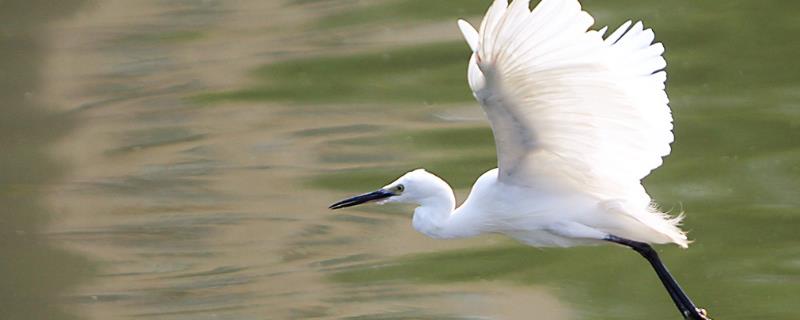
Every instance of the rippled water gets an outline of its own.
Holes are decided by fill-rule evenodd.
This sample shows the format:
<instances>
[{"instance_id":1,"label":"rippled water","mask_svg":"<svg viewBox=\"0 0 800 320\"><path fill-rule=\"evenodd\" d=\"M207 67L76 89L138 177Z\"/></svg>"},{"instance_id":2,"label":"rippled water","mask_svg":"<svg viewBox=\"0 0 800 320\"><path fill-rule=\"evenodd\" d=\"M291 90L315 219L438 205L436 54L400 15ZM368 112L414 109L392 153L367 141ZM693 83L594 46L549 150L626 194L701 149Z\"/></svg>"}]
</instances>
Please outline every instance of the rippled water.
<instances>
[{"instance_id":1,"label":"rippled water","mask_svg":"<svg viewBox=\"0 0 800 320\"><path fill-rule=\"evenodd\" d=\"M334 214L325 207L351 192L368 191L415 167L425 167L451 182L462 200L474 178L495 165L492 137L464 82L467 52L453 20L461 16L477 22L489 1L218 0L66 1L3 1L0 8L3 116L0 120L0 161L1 245L0 310L8 319L290 319L311 318L386 319L675 319L674 308L649 267L634 253L614 247L533 250L500 237L438 242L412 231L408 206L363 207ZM687 211L686 226L695 242L688 251L666 246L658 248L667 264L694 300L721 319L800 319L800 246L798 213L800 182L800 66L797 62L800 3L792 1L624 1L584 1L601 25L622 23L627 17L644 18L666 45L670 76L668 87L677 127L673 153L645 184L663 207Z\"/></svg>"}]
</instances>

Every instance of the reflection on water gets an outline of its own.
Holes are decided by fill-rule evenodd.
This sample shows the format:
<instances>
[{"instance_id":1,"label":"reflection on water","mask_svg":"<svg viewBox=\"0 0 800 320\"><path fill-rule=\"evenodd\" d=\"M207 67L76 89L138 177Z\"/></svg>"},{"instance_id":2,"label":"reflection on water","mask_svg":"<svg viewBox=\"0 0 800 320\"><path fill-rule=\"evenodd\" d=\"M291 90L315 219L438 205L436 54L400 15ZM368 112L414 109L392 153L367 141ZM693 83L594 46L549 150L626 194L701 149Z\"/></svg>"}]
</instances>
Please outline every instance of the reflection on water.
<instances>
[{"instance_id":1,"label":"reflection on water","mask_svg":"<svg viewBox=\"0 0 800 320\"><path fill-rule=\"evenodd\" d=\"M396 319L516 319L535 315L547 319L672 319L674 310L650 269L633 253L615 247L536 250L496 237L436 242L412 231L407 207L364 207L332 215L325 207L349 192L373 189L416 167L425 167L450 180L462 200L474 178L495 164L491 136L465 84L466 46L461 42L452 18L480 16L489 1L329 1L101 0L72 13L78 4L53 6L19 1L15 12L43 12L26 16L2 10L4 37L1 63L12 77L3 77L4 112L0 139L8 155L2 159L2 188L4 249L2 307L13 314L52 319L67 317L67 311L85 318L221 319L306 318ZM785 0L767 7L750 1L642 1L586 2L601 24L617 24L630 15L647 20L666 44L677 139L672 157L646 183L663 205L688 212L686 224L696 242L689 250L661 247L664 259L694 298L722 319L791 319L800 316L794 300L800 293L800 252L796 234L800 165L795 136L800 120L795 40L797 3ZM57 17L70 17L42 27L41 21Z\"/></svg>"}]
</instances>

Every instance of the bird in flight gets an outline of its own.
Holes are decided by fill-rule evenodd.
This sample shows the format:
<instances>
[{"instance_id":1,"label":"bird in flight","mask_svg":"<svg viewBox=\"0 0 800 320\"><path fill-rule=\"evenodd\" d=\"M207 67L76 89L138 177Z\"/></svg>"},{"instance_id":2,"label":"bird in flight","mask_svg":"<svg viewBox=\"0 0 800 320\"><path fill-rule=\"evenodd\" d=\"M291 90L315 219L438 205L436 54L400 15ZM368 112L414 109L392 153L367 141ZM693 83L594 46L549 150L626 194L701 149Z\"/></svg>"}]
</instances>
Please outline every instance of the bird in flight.
<instances>
[{"instance_id":1,"label":"bird in flight","mask_svg":"<svg viewBox=\"0 0 800 320\"><path fill-rule=\"evenodd\" d=\"M369 202L387 203L394 202L416 204L411 225L418 231L431 237L444 239L476 236L483 233L505 234L527 245L564 247L614 243L632 248L651 264L682 316L687 319L708 319L704 310L696 307L667 270L650 244L672 243L684 248L690 243L679 226L682 216L672 217L658 209L640 181L662 163L662 158L670 153L672 119L665 90L666 75L663 44L654 42L654 33L640 22L626 22L606 37L607 28L589 30L595 20L574 0L543 0L531 11L528 0L496 0L490 7L477 30L464 20L459 20L458 25L472 52L468 65L468 84L490 122L496 146L498 166L478 177L466 201L457 208L453 190L445 181L423 169L411 171L378 190L335 203L329 208L338 209Z\"/></svg>"}]
</instances>

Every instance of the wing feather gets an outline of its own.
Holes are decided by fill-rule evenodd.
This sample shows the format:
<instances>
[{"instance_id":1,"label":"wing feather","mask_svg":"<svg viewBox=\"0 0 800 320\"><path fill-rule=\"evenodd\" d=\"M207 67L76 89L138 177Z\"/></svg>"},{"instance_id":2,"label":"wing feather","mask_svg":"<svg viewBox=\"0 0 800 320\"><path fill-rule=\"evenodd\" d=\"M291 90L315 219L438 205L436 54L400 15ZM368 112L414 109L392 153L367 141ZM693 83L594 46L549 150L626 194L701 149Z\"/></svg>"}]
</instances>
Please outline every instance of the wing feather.
<instances>
[{"instance_id":1,"label":"wing feather","mask_svg":"<svg viewBox=\"0 0 800 320\"><path fill-rule=\"evenodd\" d=\"M663 44L654 43L655 35L640 22L627 21L604 39L607 28L591 32L594 19L582 9L577 0L543 0L531 11L528 0L515 0L509 5L506 0L495 0L481 23L476 46L473 33L466 22L458 22L473 50L468 73L470 87L489 118L494 133L498 156L499 179L506 183L524 185L565 181L573 187L607 201L622 201L625 207L639 207L651 214L640 220L652 220L651 200L639 182L662 162L662 157L669 154L672 140L672 119L664 86L666 78ZM676 239L684 235L674 227L675 222L657 218Z\"/></svg>"}]
</instances>

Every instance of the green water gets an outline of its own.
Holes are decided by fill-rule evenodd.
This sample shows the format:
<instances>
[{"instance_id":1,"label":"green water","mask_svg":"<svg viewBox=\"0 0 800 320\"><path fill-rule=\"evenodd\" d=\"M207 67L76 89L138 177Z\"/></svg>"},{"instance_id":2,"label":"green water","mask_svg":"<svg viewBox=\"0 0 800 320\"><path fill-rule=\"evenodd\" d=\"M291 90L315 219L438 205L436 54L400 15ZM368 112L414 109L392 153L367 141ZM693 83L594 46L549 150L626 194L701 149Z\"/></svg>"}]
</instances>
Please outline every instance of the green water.
<instances>
[{"instance_id":1,"label":"green water","mask_svg":"<svg viewBox=\"0 0 800 320\"><path fill-rule=\"evenodd\" d=\"M0 203L4 209L0 213L0 311L4 319L73 319L71 315L60 308L58 302L67 289L84 279L91 269L84 258L50 245L42 233L48 220L53 213L42 201L41 194L63 174L63 167L43 151L74 124L69 115L49 113L43 110L48 106L36 100L43 67L40 62L47 53L42 38L45 34L47 21L65 18L78 9L82 1L62 1L52 6L43 1L4 1L0 6L0 62L0 89L2 117L0 117L0 148L4 154L0 158Z\"/></svg>"},{"instance_id":2,"label":"green water","mask_svg":"<svg viewBox=\"0 0 800 320\"><path fill-rule=\"evenodd\" d=\"M3 25L4 119L0 119L4 156L0 159L3 244L1 311L16 318L288 319L307 318L376 319L519 319L676 319L677 313L650 268L635 253L615 247L534 249L497 237L442 242L411 231L409 206L364 207L333 214L325 206L342 197L381 186L407 171L422 166L448 180L462 200L475 178L495 165L492 137L465 82L467 51L453 20L464 16L476 24L490 1L202 1L150 1L132 2L98 1L80 5L46 6L32 2L3 2ZM686 250L664 245L657 250L692 299L718 319L800 319L800 215L800 77L797 1L624 1L584 1L584 8L595 16L598 25L617 25L629 18L644 20L667 49L668 92L675 121L676 142L665 164L644 181L651 195L665 208L686 212L685 227L694 243Z\"/></svg>"}]
</instances>

